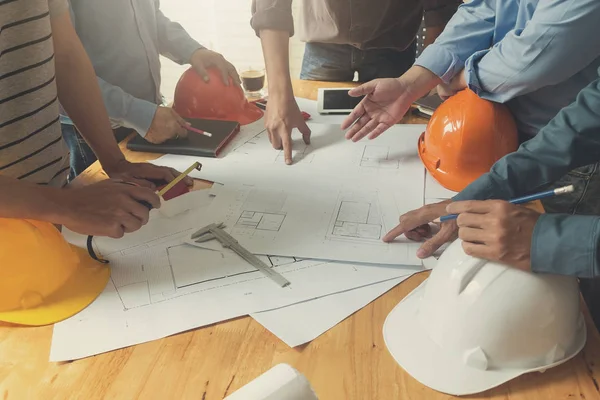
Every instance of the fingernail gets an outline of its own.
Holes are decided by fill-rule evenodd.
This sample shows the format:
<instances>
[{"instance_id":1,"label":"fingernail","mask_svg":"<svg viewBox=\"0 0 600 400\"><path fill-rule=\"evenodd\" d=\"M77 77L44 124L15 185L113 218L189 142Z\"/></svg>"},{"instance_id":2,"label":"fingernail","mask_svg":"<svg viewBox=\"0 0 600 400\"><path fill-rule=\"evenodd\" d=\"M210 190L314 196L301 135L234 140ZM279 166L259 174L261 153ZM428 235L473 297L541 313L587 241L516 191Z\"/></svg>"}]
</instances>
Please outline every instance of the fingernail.
<instances>
[{"instance_id":1,"label":"fingernail","mask_svg":"<svg viewBox=\"0 0 600 400\"><path fill-rule=\"evenodd\" d=\"M292 160L288 158L285 160L285 162L287 165L291 165L292 164Z\"/></svg>"},{"instance_id":2,"label":"fingernail","mask_svg":"<svg viewBox=\"0 0 600 400\"><path fill-rule=\"evenodd\" d=\"M425 258L426 256L426 251L424 249L420 248L421 249L418 249L416 254L418 258Z\"/></svg>"}]
</instances>

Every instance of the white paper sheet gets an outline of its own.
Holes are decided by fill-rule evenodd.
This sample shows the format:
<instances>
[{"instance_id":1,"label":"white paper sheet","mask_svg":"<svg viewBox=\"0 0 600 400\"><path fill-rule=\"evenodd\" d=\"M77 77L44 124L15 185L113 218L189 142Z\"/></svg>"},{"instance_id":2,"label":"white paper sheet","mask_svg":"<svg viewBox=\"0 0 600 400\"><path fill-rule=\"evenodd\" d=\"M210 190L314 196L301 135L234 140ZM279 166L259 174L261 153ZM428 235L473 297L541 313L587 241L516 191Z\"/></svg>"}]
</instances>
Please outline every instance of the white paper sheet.
<instances>
[{"instance_id":1,"label":"white paper sheet","mask_svg":"<svg viewBox=\"0 0 600 400\"><path fill-rule=\"evenodd\" d=\"M224 222L229 233L243 246L255 254L266 254L348 262L390 264L422 265L416 254L419 244L404 238L390 244L382 242L382 237L397 224L398 215L420 205L423 201L413 194L413 202L407 201L411 194L399 195L380 186L371 188L352 189L331 185L328 190L278 190L273 188L227 185L219 190L218 201L213 202L206 213L209 217L203 225L215 222ZM209 242L197 244L205 248L218 249L218 243Z\"/></svg>"},{"instance_id":2,"label":"white paper sheet","mask_svg":"<svg viewBox=\"0 0 600 400\"><path fill-rule=\"evenodd\" d=\"M286 364L279 364L252 381L224 399L225 400L318 400L318 399L307 379L295 369Z\"/></svg>"},{"instance_id":3,"label":"white paper sheet","mask_svg":"<svg viewBox=\"0 0 600 400\"><path fill-rule=\"evenodd\" d=\"M386 134L372 141L366 140L356 143L346 140L340 126L310 123L313 132L310 145L306 145L299 136L295 139L292 154L294 161L293 167L285 165L283 152L272 148L265 130L242 143L241 139L236 145L230 147L226 157L215 159L202 159L203 166L202 171L191 172L193 177L226 184L254 182L258 181L284 183L291 185L300 184L307 185L306 179L310 176L312 181L317 177L322 177L326 182L337 181L343 176L345 180L358 179L375 179L385 180L388 186L407 189L424 195L424 168L417 154L416 144L423 127L422 125L399 125L391 127ZM198 158L194 157L167 155L151 162L157 165L168 166L179 169L186 168Z\"/></svg>"},{"instance_id":4,"label":"white paper sheet","mask_svg":"<svg viewBox=\"0 0 600 400\"><path fill-rule=\"evenodd\" d=\"M253 318L290 347L295 347L312 341L357 311L361 309L412 275L406 276L343 292L273 310L250 314Z\"/></svg>"},{"instance_id":5,"label":"white paper sheet","mask_svg":"<svg viewBox=\"0 0 600 400\"><path fill-rule=\"evenodd\" d=\"M76 316L55 325L50 357L50 361L62 361L81 358L157 339L184 331L259 311L276 308L406 274L407 269L300 261L276 267L292 284L287 288L280 288L259 272L248 271L246 265L235 259L217 254L206 256L201 254L215 252L188 247L199 269L192 269L193 259L174 267L169 265L169 256L159 252L147 251L140 255L119 258L120 262L112 261L112 277L107 288L94 303ZM205 259L214 264L204 263Z\"/></svg>"},{"instance_id":6,"label":"white paper sheet","mask_svg":"<svg viewBox=\"0 0 600 400\"><path fill-rule=\"evenodd\" d=\"M427 172L426 174L425 187L425 198L434 199L449 199L455 196L458 193L445 188L439 183Z\"/></svg>"},{"instance_id":7,"label":"white paper sheet","mask_svg":"<svg viewBox=\"0 0 600 400\"><path fill-rule=\"evenodd\" d=\"M292 283L289 287L281 288L229 250L215 251L197 248L184 243L198 226L191 215L207 212L206 203L168 219L155 212L149 224L137 232L119 240L101 239L95 244L111 264L111 279L106 289L94 303L74 317L55 325L51 351L51 361L61 361L80 358L160 338L194 328L259 311L276 308L404 275L411 271L403 267L330 263L282 257L264 257L264 261L272 265ZM71 243L82 243L86 237L65 230L65 236ZM210 191L186 194L192 199L209 198ZM185 209L187 201L181 201Z\"/></svg>"}]
</instances>

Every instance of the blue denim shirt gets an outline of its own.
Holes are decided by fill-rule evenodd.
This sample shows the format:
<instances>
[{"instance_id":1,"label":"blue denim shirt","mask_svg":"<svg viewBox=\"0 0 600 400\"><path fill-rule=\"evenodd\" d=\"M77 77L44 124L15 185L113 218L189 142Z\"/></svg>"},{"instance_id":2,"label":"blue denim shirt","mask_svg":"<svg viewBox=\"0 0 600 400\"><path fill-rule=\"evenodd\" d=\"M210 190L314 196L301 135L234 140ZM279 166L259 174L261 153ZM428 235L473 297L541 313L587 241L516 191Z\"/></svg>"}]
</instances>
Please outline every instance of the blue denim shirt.
<instances>
[{"instance_id":1,"label":"blue denim shirt","mask_svg":"<svg viewBox=\"0 0 600 400\"><path fill-rule=\"evenodd\" d=\"M549 1L527 0L471 0L459 7L457 11L435 43L426 48L415 64L430 70L447 82L464 68L468 86L482 98L507 104L516 120L520 133L531 136L537 134L560 110L573 102L580 91L596 78L596 71L600 64L600 35L597 30L600 19L600 0L557 0Z\"/></svg>"},{"instance_id":2,"label":"blue denim shirt","mask_svg":"<svg viewBox=\"0 0 600 400\"><path fill-rule=\"evenodd\" d=\"M526 142L515 152L501 159L492 167L491 171L474 182L453 198L454 201L473 199L509 199L524 195L555 181L573 169L600 161L600 78L588 85L578 96L575 103L562 110L536 137ZM587 278L600 276L600 216L591 216L552 214L542 214L534 228L531 250L531 266L533 271L570 275Z\"/></svg>"},{"instance_id":3,"label":"blue denim shirt","mask_svg":"<svg viewBox=\"0 0 600 400\"><path fill-rule=\"evenodd\" d=\"M163 15L159 8L159 0L70 0L71 8L71 17L77 33L91 60L96 72L106 108L114 128L122 126L134 129L143 136L147 133L155 114L157 105L162 103L160 92L160 53L180 64L189 63L192 55L197 49L203 48L200 44L190 37L180 24L171 21ZM63 115L61 122L69 123L69 118Z\"/></svg>"}]
</instances>

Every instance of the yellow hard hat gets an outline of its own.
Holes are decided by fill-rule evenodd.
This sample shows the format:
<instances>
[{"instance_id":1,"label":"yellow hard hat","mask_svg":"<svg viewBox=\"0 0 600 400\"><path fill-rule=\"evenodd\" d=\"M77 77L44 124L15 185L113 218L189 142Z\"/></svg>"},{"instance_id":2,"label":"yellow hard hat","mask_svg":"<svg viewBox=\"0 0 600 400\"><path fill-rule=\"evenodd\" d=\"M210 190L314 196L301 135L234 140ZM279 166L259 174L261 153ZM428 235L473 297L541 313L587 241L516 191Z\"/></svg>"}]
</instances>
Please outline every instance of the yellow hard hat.
<instances>
[{"instance_id":1,"label":"yellow hard hat","mask_svg":"<svg viewBox=\"0 0 600 400\"><path fill-rule=\"evenodd\" d=\"M30 220L0 218L0 321L26 325L40 326L59 322L76 314L93 302L104 289L110 276L110 268L91 259L84 250L68 244L55 226L46 222Z\"/></svg>"}]
</instances>

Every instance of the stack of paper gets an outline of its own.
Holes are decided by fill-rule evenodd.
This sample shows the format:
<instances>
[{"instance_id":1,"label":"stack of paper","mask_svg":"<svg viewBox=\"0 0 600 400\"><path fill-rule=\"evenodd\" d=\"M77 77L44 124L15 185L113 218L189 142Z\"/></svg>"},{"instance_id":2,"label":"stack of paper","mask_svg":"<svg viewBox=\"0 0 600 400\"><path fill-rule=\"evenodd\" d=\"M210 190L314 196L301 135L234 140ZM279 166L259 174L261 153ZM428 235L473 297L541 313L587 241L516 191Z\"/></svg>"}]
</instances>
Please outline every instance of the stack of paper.
<instances>
[{"instance_id":1,"label":"stack of paper","mask_svg":"<svg viewBox=\"0 0 600 400\"><path fill-rule=\"evenodd\" d=\"M144 228L121 239L95 238L94 247L111 262L112 276L106 291L89 307L74 317L55 326L51 355L51 361L76 359L160 338L194 328L249 314L290 346L296 346L312 340L424 267L414 254L418 245L403 238L392 244L382 243L381 237L397 224L398 215L423 205L425 200L425 172L416 152L416 142L424 126L396 126L377 140L354 143L345 140L338 125L310 124L313 134L310 146L298 139L294 146L294 166L286 166L281 151L274 151L260 121L244 127L219 159L200 159L204 168L192 176L220 183L209 190L194 192L163 203L161 210L152 210L150 221ZM281 288L216 241L197 244L190 241L191 233L214 222L225 222L227 231L240 243L291 282L289 287ZM184 156L166 156L153 162L183 170L198 159ZM69 241L84 247L85 237L66 231L65 236ZM432 185L436 197L441 193Z\"/></svg>"}]
</instances>

